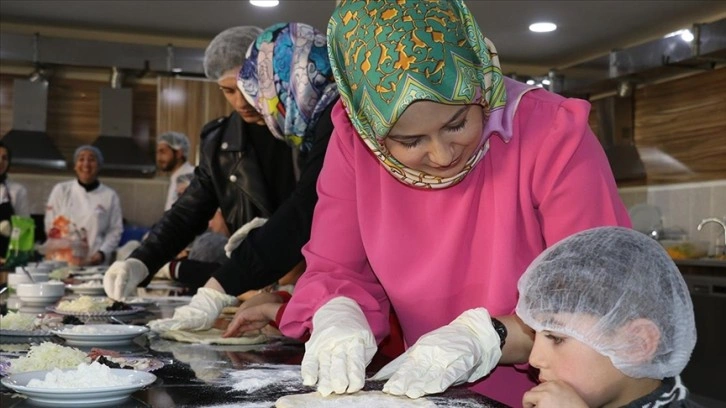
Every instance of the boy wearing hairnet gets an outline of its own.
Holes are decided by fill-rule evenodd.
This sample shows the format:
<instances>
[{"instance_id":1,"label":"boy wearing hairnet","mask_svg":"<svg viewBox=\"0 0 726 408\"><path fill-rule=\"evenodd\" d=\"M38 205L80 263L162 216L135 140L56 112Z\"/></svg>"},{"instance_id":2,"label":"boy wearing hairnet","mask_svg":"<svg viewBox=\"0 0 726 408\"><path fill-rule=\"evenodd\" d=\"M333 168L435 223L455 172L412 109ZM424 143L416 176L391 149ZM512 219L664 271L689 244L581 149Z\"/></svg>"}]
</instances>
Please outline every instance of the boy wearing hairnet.
<instances>
[{"instance_id":1,"label":"boy wearing hairnet","mask_svg":"<svg viewBox=\"0 0 726 408\"><path fill-rule=\"evenodd\" d=\"M157 136L156 157L157 170L170 174L170 183L165 204L164 211L169 210L174 203L189 184L193 176L194 168L188 161L190 143L186 135L179 132L170 131Z\"/></svg>"},{"instance_id":2,"label":"boy wearing hairnet","mask_svg":"<svg viewBox=\"0 0 726 408\"><path fill-rule=\"evenodd\" d=\"M519 297L516 314L537 333L528 363L539 370L539 384L523 395L523 407L696 407L700 406L691 401L679 375L688 362L696 342L696 331L692 304L687 287L678 269L659 243L638 232L620 227L601 227L580 232L561 241L538 256L518 282Z\"/></svg>"}]
</instances>

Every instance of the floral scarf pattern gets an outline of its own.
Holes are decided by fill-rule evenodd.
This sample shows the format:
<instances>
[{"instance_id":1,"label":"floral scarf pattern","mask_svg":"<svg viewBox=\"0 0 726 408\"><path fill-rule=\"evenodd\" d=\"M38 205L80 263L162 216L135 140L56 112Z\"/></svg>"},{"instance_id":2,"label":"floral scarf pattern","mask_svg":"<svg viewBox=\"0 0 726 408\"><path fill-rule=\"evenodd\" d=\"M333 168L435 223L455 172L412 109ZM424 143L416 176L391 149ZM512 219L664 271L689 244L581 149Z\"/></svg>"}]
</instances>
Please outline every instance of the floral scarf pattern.
<instances>
[{"instance_id":1,"label":"floral scarf pattern","mask_svg":"<svg viewBox=\"0 0 726 408\"><path fill-rule=\"evenodd\" d=\"M403 165L388 152L383 142L387 134L407 107L414 102L424 100L448 104L481 104L487 116L505 107L506 99L503 77L494 45L484 37L469 10L461 0L407 0L385 1L343 0L334 12L328 27L328 52L342 101L355 128L366 144L391 174L403 183L422 188L445 188L458 183L481 159L488 149L487 135L483 136L479 147L461 173L449 178L436 177Z\"/></svg>"},{"instance_id":2,"label":"floral scarf pattern","mask_svg":"<svg viewBox=\"0 0 726 408\"><path fill-rule=\"evenodd\" d=\"M338 96L337 88L328 59L325 36L310 25L299 23L281 23L271 26L262 32L248 50L245 62L238 76L237 83L245 98L260 112L272 134L292 147L304 152L310 151L314 127L320 115Z\"/></svg>"}]
</instances>

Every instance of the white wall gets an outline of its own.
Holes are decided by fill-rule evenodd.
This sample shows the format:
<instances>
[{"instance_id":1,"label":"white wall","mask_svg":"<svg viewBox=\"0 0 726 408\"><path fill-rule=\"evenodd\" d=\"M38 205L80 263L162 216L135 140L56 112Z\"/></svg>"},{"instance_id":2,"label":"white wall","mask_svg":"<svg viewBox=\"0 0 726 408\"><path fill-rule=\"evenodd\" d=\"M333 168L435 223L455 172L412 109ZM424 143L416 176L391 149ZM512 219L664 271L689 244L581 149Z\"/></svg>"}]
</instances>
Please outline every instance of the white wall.
<instances>
[{"instance_id":1,"label":"white wall","mask_svg":"<svg viewBox=\"0 0 726 408\"><path fill-rule=\"evenodd\" d=\"M143 179L117 178L104 178L102 173L98 180L116 191L120 199L124 219L131 225L149 227L162 217L169 181L165 178ZM28 192L31 214L44 214L47 199L54 185L60 182L70 180L73 176L66 175L60 176L10 173L9 178L26 186Z\"/></svg>"}]
</instances>

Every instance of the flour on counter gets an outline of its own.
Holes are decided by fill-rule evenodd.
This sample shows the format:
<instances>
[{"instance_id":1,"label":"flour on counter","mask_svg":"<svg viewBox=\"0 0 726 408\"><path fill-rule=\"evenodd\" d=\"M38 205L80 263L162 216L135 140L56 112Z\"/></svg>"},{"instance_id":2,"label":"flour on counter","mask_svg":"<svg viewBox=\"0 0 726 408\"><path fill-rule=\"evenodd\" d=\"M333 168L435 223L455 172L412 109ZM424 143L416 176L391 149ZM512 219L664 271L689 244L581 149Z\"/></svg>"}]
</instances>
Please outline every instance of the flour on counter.
<instances>
[{"instance_id":1,"label":"flour on counter","mask_svg":"<svg viewBox=\"0 0 726 408\"><path fill-rule=\"evenodd\" d=\"M262 389L274 387L278 390L292 392L298 390L302 387L302 380L300 372L300 366L294 365L263 365L251 365L242 370L235 371L231 371L226 379L226 385L230 387L235 391L239 391L247 393L252 393Z\"/></svg>"},{"instance_id":2,"label":"flour on counter","mask_svg":"<svg viewBox=\"0 0 726 408\"><path fill-rule=\"evenodd\" d=\"M476 401L459 399L451 399L449 398L436 396L432 397L431 396L427 398L436 404L436 407L443 408L488 408L491 406L484 403L481 403Z\"/></svg>"},{"instance_id":3,"label":"flour on counter","mask_svg":"<svg viewBox=\"0 0 726 408\"><path fill-rule=\"evenodd\" d=\"M360 391L353 394L332 395L325 397L317 392L302 394L287 395L278 399L275 404L275 408L386 408L390 407L403 408L437 408L435 403L424 398L415 399L395 396L378 391Z\"/></svg>"}]
</instances>

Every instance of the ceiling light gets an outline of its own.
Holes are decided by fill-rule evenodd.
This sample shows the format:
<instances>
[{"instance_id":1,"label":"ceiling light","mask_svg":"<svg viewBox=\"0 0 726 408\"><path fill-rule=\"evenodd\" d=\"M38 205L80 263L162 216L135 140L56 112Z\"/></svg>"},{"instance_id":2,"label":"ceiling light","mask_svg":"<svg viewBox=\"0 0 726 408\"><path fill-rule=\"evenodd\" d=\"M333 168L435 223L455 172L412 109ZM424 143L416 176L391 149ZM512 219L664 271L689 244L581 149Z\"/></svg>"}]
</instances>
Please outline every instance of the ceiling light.
<instances>
[{"instance_id":1,"label":"ceiling light","mask_svg":"<svg viewBox=\"0 0 726 408\"><path fill-rule=\"evenodd\" d=\"M262 7L274 7L278 5L279 4L279 0L250 0L250 3L255 6Z\"/></svg>"},{"instance_id":2,"label":"ceiling light","mask_svg":"<svg viewBox=\"0 0 726 408\"><path fill-rule=\"evenodd\" d=\"M526 82L526 84L531 85L535 85L536 82L532 79L528 79Z\"/></svg>"},{"instance_id":3,"label":"ceiling light","mask_svg":"<svg viewBox=\"0 0 726 408\"><path fill-rule=\"evenodd\" d=\"M686 29L682 29L665 35L664 38L667 38L675 36L680 36L683 41L687 42L691 42L694 40L694 36L692 32L690 30Z\"/></svg>"},{"instance_id":4,"label":"ceiling light","mask_svg":"<svg viewBox=\"0 0 726 408\"><path fill-rule=\"evenodd\" d=\"M548 79L544 79L541 81L543 85L549 86L551 83L552 82Z\"/></svg>"},{"instance_id":5,"label":"ceiling light","mask_svg":"<svg viewBox=\"0 0 726 408\"><path fill-rule=\"evenodd\" d=\"M549 22L537 22L539 23L534 23L529 26L530 31L539 33L550 32L555 31L557 28L556 24Z\"/></svg>"}]
</instances>

